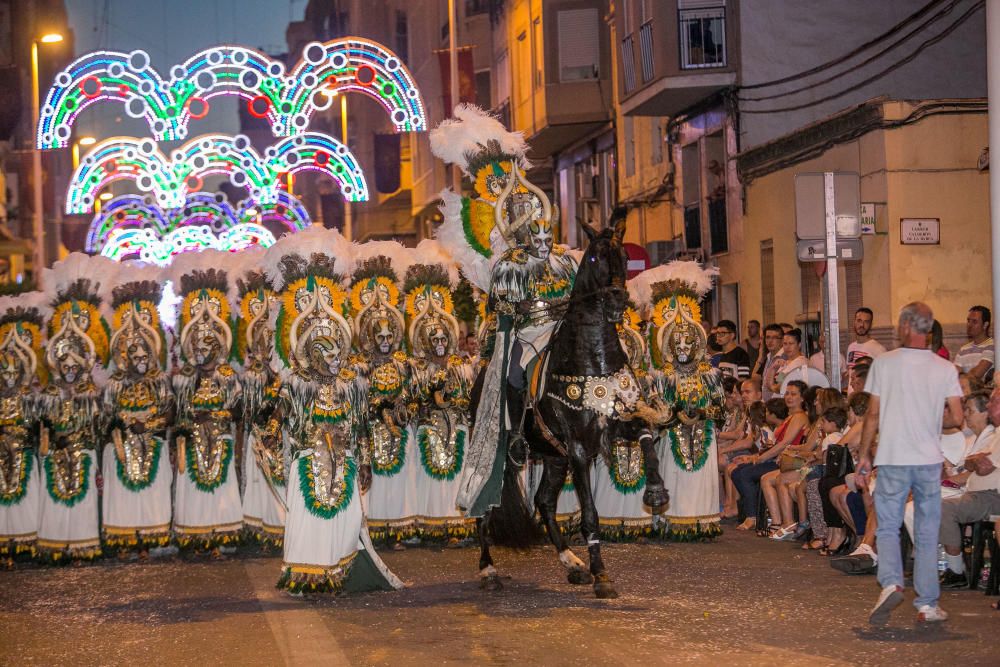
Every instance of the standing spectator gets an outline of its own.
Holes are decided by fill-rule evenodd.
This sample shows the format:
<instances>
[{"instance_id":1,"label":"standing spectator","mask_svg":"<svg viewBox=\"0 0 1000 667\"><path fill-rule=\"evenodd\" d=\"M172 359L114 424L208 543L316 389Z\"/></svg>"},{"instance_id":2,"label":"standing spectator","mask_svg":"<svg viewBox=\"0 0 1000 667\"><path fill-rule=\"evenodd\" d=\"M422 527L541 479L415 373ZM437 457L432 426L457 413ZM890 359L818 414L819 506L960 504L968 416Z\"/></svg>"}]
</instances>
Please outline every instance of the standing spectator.
<instances>
[{"instance_id":1,"label":"standing spectator","mask_svg":"<svg viewBox=\"0 0 1000 667\"><path fill-rule=\"evenodd\" d=\"M937 622L947 620L947 614L938 605L940 590L937 572L937 549L941 512L940 480L943 458L940 446L941 429L961 426L961 391L955 367L926 348L934 317L930 307L921 302L912 302L901 310L898 326L899 348L881 355L874 360L867 379L866 390L871 396L862 431L861 452L857 473L862 484L867 484L873 465L871 454L877 433L879 442L874 464L879 467L874 499L878 522L877 536L880 558L878 580L883 589L869 617L870 624L886 624L892 610L903 602L903 572L899 536L906 502L912 490L915 507L915 549L914 582L918 621ZM946 419L944 407L947 402L949 409Z\"/></svg>"},{"instance_id":2,"label":"standing spectator","mask_svg":"<svg viewBox=\"0 0 1000 667\"><path fill-rule=\"evenodd\" d=\"M855 312L854 325L855 340L848 347L847 356L848 368L852 368L858 361L865 358L873 359L886 352L886 348L869 335L873 321L873 311L866 307L861 307Z\"/></svg>"},{"instance_id":3,"label":"standing spectator","mask_svg":"<svg viewBox=\"0 0 1000 667\"><path fill-rule=\"evenodd\" d=\"M753 375L762 379L762 391L763 401L766 402L776 394L771 388L777 368L775 362L782 357L782 340L784 332L779 324L768 324L764 329L764 336L763 347L758 356L758 360Z\"/></svg>"},{"instance_id":4,"label":"standing spectator","mask_svg":"<svg viewBox=\"0 0 1000 667\"><path fill-rule=\"evenodd\" d=\"M775 362L776 371L771 386L771 390L780 395L784 395L784 386L790 379L803 380L808 379L808 361L803 355L801 349L802 335L800 329L794 328L784 333L782 341L782 358Z\"/></svg>"},{"instance_id":5,"label":"standing spectator","mask_svg":"<svg viewBox=\"0 0 1000 667\"><path fill-rule=\"evenodd\" d=\"M809 357L809 366L825 374L826 373L825 364L825 355L826 341L824 333L820 333L818 338L819 350ZM841 388L847 379L848 371L846 359L842 353L839 356L840 361L841 381L838 385L832 385Z\"/></svg>"},{"instance_id":6,"label":"standing spectator","mask_svg":"<svg viewBox=\"0 0 1000 667\"><path fill-rule=\"evenodd\" d=\"M761 326L759 320L753 319L747 323L747 335L742 344L747 353L750 360L755 363L758 358L762 342L761 333Z\"/></svg>"},{"instance_id":7,"label":"standing spectator","mask_svg":"<svg viewBox=\"0 0 1000 667\"><path fill-rule=\"evenodd\" d=\"M479 353L478 337L473 333L468 333L465 338L465 348L466 354L470 361L474 361L478 359Z\"/></svg>"},{"instance_id":8,"label":"standing spectator","mask_svg":"<svg viewBox=\"0 0 1000 667\"><path fill-rule=\"evenodd\" d=\"M932 331L930 335L930 344L929 346L931 350L946 360L950 360L950 353L943 343L943 328L939 321L935 319L933 325Z\"/></svg>"},{"instance_id":9,"label":"standing spectator","mask_svg":"<svg viewBox=\"0 0 1000 667\"><path fill-rule=\"evenodd\" d=\"M967 335L969 342L961 347L955 359L955 363L960 370L981 381L988 382L993 370L994 362L994 340L989 334L991 319L991 313L988 307L978 305L971 308L967 317Z\"/></svg>"},{"instance_id":10,"label":"standing spectator","mask_svg":"<svg viewBox=\"0 0 1000 667\"><path fill-rule=\"evenodd\" d=\"M738 331L735 323L729 320L720 320L716 326L715 338L721 352L717 366L722 375L739 379L747 379L750 375L750 359L746 351L737 345L737 339Z\"/></svg>"},{"instance_id":11,"label":"standing spectator","mask_svg":"<svg viewBox=\"0 0 1000 667\"><path fill-rule=\"evenodd\" d=\"M942 501L940 532L940 541L946 553L947 567L941 578L941 585L946 588L967 588L968 584L964 571L961 525L987 520L992 515L1000 515L1000 443L995 428L1000 422L1000 388L994 390L988 401L987 410L990 424L977 434L977 442L984 439L987 443L978 451L965 458L964 469L973 473L967 477L964 494ZM969 403L975 402L975 395L969 397Z\"/></svg>"}]
</instances>

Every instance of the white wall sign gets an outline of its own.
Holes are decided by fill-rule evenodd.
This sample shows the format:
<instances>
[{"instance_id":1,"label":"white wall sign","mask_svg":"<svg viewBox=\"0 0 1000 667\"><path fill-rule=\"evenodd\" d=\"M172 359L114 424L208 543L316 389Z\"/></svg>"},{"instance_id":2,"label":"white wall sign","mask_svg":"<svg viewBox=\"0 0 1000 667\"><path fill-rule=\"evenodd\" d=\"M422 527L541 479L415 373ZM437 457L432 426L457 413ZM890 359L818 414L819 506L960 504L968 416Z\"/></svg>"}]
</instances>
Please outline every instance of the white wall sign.
<instances>
[{"instance_id":1,"label":"white wall sign","mask_svg":"<svg viewBox=\"0 0 1000 667\"><path fill-rule=\"evenodd\" d=\"M876 235L876 211L874 203L861 203L861 231L862 235Z\"/></svg>"},{"instance_id":2,"label":"white wall sign","mask_svg":"<svg viewBox=\"0 0 1000 667\"><path fill-rule=\"evenodd\" d=\"M902 244L907 245L938 245L940 242L940 220L936 218L928 219L904 218L900 220L900 239Z\"/></svg>"}]
</instances>

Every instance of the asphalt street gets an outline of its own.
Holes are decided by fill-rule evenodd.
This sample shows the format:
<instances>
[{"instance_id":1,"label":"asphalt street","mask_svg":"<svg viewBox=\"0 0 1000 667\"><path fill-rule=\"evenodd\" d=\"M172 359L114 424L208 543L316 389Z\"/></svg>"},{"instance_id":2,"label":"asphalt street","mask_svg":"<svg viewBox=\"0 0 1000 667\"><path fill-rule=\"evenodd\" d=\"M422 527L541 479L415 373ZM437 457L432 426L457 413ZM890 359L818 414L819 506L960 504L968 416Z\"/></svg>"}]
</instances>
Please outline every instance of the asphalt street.
<instances>
[{"instance_id":1,"label":"asphalt street","mask_svg":"<svg viewBox=\"0 0 1000 667\"><path fill-rule=\"evenodd\" d=\"M494 554L506 584L502 592L481 592L476 576L476 549L412 548L384 553L384 560L410 585L401 592L297 600L273 588L281 560L276 556L240 555L222 560L171 558L140 563L103 562L94 566L50 568L27 566L0 574L0 663L7 665L121 665L125 664L288 665L628 665L632 664L755 665L1000 665L1000 613L989 609L991 599L977 592L944 593L941 605L953 616L944 626L917 626L910 592L886 629L867 626L867 613L878 592L874 576L850 577L832 570L821 556L730 529L712 544L606 544L604 556L622 597L615 600L595 600L590 588L568 585L552 550L541 546L523 553L499 549Z\"/></svg>"}]
</instances>

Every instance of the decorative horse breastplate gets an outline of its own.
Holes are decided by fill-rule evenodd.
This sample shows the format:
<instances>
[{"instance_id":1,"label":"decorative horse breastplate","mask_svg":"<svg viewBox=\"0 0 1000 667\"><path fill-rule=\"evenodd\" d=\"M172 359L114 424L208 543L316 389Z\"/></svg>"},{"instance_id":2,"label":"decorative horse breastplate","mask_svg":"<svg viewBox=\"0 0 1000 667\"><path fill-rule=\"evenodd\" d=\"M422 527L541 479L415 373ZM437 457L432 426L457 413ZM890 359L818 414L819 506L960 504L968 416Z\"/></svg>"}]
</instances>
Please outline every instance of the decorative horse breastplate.
<instances>
[{"instance_id":1,"label":"decorative horse breastplate","mask_svg":"<svg viewBox=\"0 0 1000 667\"><path fill-rule=\"evenodd\" d=\"M641 388L631 368L626 366L612 374L604 376L575 376L554 374L549 378L546 392L549 397L575 410L591 410L609 418L617 418L633 409L641 397Z\"/></svg>"}]
</instances>

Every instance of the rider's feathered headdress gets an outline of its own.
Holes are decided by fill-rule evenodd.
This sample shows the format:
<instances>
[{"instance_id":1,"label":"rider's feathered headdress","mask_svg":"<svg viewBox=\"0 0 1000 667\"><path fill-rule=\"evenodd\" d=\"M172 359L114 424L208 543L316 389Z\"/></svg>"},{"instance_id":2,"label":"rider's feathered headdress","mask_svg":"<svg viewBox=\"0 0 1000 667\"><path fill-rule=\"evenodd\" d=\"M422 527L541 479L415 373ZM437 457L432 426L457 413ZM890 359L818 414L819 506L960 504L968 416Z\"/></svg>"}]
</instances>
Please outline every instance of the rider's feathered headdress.
<instances>
[{"instance_id":1,"label":"rider's feathered headdress","mask_svg":"<svg viewBox=\"0 0 1000 667\"><path fill-rule=\"evenodd\" d=\"M525 156L527 146L523 133L508 131L500 121L475 105L461 104L453 110L453 117L444 121L430 133L431 149L434 155L446 163L458 165L467 176L474 179L479 169L490 164L517 159L526 167Z\"/></svg>"}]
</instances>

